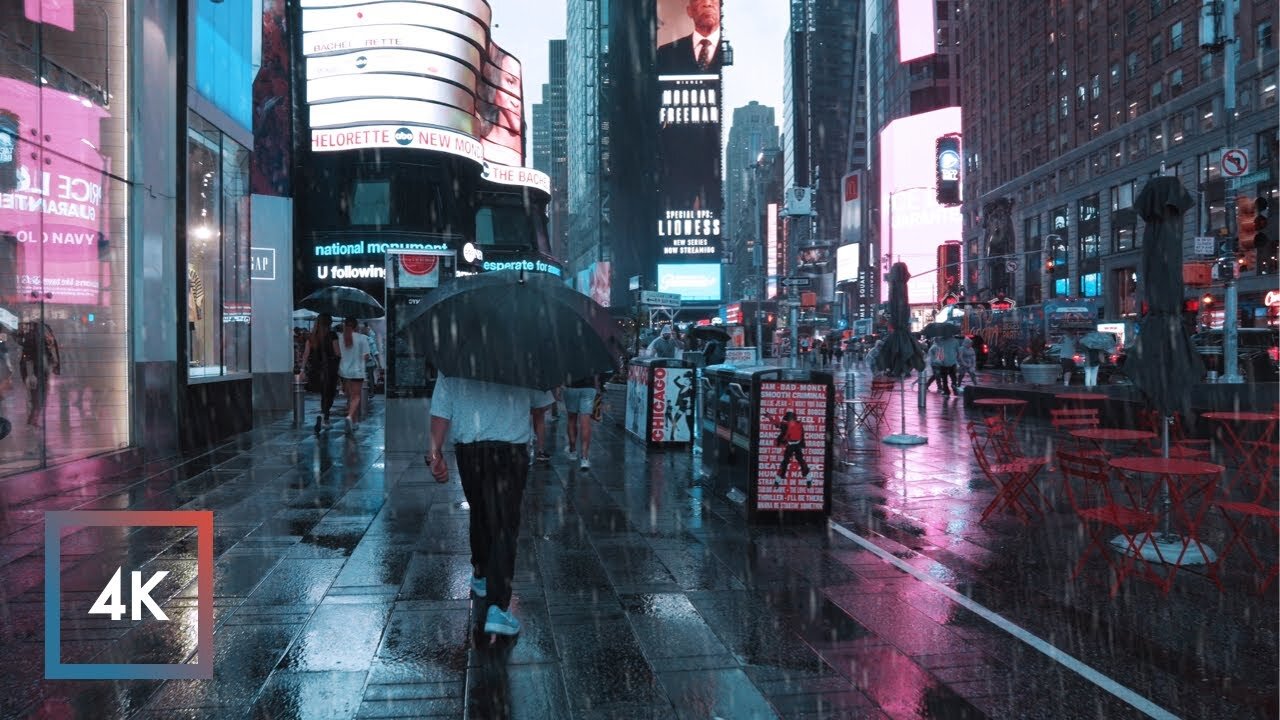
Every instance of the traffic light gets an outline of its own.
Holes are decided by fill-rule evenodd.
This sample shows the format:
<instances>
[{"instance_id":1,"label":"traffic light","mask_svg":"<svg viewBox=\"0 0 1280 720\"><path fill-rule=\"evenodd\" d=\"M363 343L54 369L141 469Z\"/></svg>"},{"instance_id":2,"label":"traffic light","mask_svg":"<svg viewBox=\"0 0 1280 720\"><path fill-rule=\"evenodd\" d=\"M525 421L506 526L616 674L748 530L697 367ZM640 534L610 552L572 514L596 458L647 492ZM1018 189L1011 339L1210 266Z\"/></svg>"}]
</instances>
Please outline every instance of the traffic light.
<instances>
[{"instance_id":1,"label":"traffic light","mask_svg":"<svg viewBox=\"0 0 1280 720\"><path fill-rule=\"evenodd\" d=\"M1236 204L1237 234L1240 250L1250 250L1254 248L1257 230L1256 223L1257 214L1256 201L1248 198L1238 198ZM1267 203L1263 199L1264 209Z\"/></svg>"}]
</instances>

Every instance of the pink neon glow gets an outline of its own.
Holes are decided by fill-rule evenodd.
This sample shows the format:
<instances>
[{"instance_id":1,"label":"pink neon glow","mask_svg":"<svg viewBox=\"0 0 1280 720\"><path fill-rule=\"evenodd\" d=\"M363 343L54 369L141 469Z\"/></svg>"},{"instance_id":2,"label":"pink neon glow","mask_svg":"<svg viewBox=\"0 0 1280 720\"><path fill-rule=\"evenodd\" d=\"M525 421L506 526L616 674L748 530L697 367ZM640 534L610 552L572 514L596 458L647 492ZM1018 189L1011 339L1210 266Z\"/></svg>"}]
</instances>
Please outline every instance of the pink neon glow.
<instances>
[{"instance_id":1,"label":"pink neon glow","mask_svg":"<svg viewBox=\"0 0 1280 720\"><path fill-rule=\"evenodd\" d=\"M766 225L766 270L768 278L766 292L766 299L777 295L778 256L778 243L777 226L778 204L770 202L767 206Z\"/></svg>"},{"instance_id":2,"label":"pink neon glow","mask_svg":"<svg viewBox=\"0 0 1280 720\"><path fill-rule=\"evenodd\" d=\"M101 232L106 240L109 226L105 198L109 160L97 152L101 120L109 115L105 109L73 95L9 78L0 78L0 107L19 118L17 187L10 193L0 192L0 231L18 238L18 291L22 297L31 292L50 294L52 303L98 304L110 273L99 259L98 236ZM24 138L47 135L43 152ZM33 160L33 153L44 161Z\"/></svg>"},{"instance_id":3,"label":"pink neon glow","mask_svg":"<svg viewBox=\"0 0 1280 720\"><path fill-rule=\"evenodd\" d=\"M961 108L952 107L894 120L880 133L881 192L881 255L891 254L893 263L902 260L914 276L908 287L909 302L913 304L936 303L938 295L935 290L938 280L935 270L938 246L949 240L962 240L962 215L959 207L943 207L936 202L935 138L950 133L959 133L961 128ZM882 284L882 297L887 298L887 287ZM889 269L885 264L882 275Z\"/></svg>"},{"instance_id":4,"label":"pink neon glow","mask_svg":"<svg viewBox=\"0 0 1280 720\"><path fill-rule=\"evenodd\" d=\"M75 15L74 0L24 0L24 15L31 21L54 25L70 31L75 31Z\"/></svg>"},{"instance_id":5,"label":"pink neon glow","mask_svg":"<svg viewBox=\"0 0 1280 720\"><path fill-rule=\"evenodd\" d=\"M897 0L899 40L899 60L904 63L919 58L928 56L936 53L936 24L934 0Z\"/></svg>"}]
</instances>

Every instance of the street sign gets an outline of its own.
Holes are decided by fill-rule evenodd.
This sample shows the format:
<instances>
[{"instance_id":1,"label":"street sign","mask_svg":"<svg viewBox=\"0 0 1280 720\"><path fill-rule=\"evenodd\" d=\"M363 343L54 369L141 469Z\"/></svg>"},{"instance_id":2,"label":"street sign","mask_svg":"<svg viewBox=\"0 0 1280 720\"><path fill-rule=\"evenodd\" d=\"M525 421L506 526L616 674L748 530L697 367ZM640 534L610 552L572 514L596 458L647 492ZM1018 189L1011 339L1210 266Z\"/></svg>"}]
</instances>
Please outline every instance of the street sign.
<instances>
[{"instance_id":1,"label":"street sign","mask_svg":"<svg viewBox=\"0 0 1280 720\"><path fill-rule=\"evenodd\" d=\"M640 291L640 304L645 305L664 307L678 307L681 303L681 295L672 293L666 293L651 291Z\"/></svg>"},{"instance_id":2,"label":"street sign","mask_svg":"<svg viewBox=\"0 0 1280 720\"><path fill-rule=\"evenodd\" d=\"M1270 169L1264 169L1231 179L1231 189L1237 189L1259 183L1268 181L1271 176Z\"/></svg>"},{"instance_id":3,"label":"street sign","mask_svg":"<svg viewBox=\"0 0 1280 720\"><path fill-rule=\"evenodd\" d=\"M807 277L788 277L782 279L782 285L785 287L808 287L811 283L811 278Z\"/></svg>"},{"instance_id":4,"label":"street sign","mask_svg":"<svg viewBox=\"0 0 1280 720\"><path fill-rule=\"evenodd\" d=\"M1216 242L1216 238L1209 236L1199 236L1194 238L1194 250L1196 255L1207 256L1212 256L1215 254Z\"/></svg>"},{"instance_id":5,"label":"street sign","mask_svg":"<svg viewBox=\"0 0 1280 720\"><path fill-rule=\"evenodd\" d=\"M1224 151L1220 163L1222 172L1225 177L1231 178L1235 178L1243 176L1249 171L1249 155L1247 149L1243 148L1232 148Z\"/></svg>"},{"instance_id":6,"label":"street sign","mask_svg":"<svg viewBox=\"0 0 1280 720\"><path fill-rule=\"evenodd\" d=\"M1018 269L1018 265L1017 261L1011 260L1005 262L1005 267L1007 272L1014 272Z\"/></svg>"}]
</instances>

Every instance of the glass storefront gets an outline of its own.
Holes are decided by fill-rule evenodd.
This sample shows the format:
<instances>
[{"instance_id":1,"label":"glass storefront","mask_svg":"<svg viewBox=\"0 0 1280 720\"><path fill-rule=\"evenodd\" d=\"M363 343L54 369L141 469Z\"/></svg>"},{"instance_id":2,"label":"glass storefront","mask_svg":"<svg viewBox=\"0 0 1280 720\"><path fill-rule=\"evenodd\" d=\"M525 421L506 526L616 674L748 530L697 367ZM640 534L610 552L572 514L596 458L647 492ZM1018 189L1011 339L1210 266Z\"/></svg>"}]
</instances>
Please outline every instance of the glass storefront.
<instances>
[{"instance_id":1,"label":"glass storefront","mask_svg":"<svg viewBox=\"0 0 1280 720\"><path fill-rule=\"evenodd\" d=\"M187 141L187 242L186 297L188 377L193 383L246 374L250 371L250 319L251 315L249 197L249 151L196 113L189 113Z\"/></svg>"},{"instance_id":2,"label":"glass storefront","mask_svg":"<svg viewBox=\"0 0 1280 720\"><path fill-rule=\"evenodd\" d=\"M0 441L0 476L125 447L129 442L128 257L128 26L125 0L79 0L75 3L7 2L0 5L0 415L13 425L11 434Z\"/></svg>"}]
</instances>

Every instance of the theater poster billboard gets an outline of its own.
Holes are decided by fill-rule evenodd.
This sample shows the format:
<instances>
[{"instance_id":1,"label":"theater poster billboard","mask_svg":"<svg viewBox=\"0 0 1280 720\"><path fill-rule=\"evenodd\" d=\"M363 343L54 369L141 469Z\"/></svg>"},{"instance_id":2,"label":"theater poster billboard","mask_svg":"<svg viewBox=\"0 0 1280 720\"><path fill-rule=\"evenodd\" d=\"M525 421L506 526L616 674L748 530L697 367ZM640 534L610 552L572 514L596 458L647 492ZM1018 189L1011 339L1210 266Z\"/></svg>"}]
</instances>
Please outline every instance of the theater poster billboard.
<instances>
[{"instance_id":1,"label":"theater poster billboard","mask_svg":"<svg viewBox=\"0 0 1280 720\"><path fill-rule=\"evenodd\" d=\"M829 457L827 439L830 433L831 388L826 384L799 382L762 381L760 389L756 466L756 494L755 511L824 511Z\"/></svg>"},{"instance_id":2,"label":"theater poster billboard","mask_svg":"<svg viewBox=\"0 0 1280 720\"><path fill-rule=\"evenodd\" d=\"M659 213L656 224L659 262L720 263L721 253L721 122L722 108L721 85L722 56L720 0L656 0L658 25L656 56L659 94L659 142L660 146Z\"/></svg>"}]
</instances>

